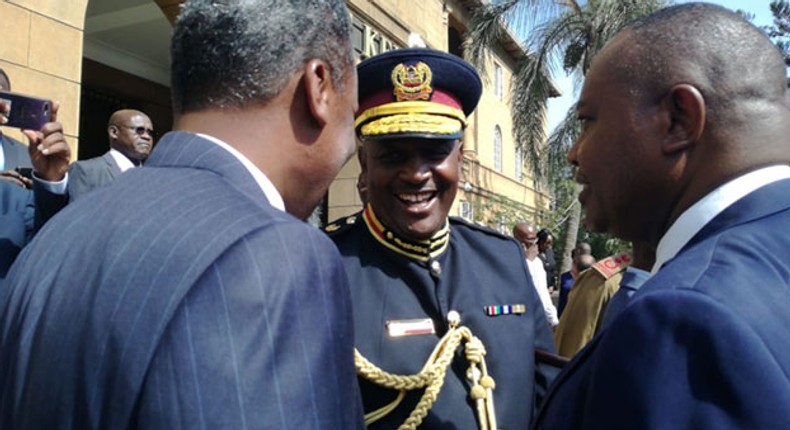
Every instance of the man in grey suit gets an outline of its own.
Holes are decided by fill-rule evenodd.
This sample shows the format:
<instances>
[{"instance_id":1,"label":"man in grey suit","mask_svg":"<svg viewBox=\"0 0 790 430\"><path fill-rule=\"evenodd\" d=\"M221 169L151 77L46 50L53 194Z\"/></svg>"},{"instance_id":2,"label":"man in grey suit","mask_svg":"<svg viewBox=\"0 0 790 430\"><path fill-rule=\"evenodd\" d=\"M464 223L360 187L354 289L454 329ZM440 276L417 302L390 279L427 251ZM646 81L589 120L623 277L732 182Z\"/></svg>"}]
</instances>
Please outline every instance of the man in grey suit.
<instances>
[{"instance_id":1,"label":"man in grey suit","mask_svg":"<svg viewBox=\"0 0 790 430\"><path fill-rule=\"evenodd\" d=\"M252 0L219 3L214 0L188 0L175 26L172 47L172 85L176 131L164 135L144 167L132 170L67 207L43 228L10 270L6 292L0 292L0 429L191 428L363 429L362 414L353 361L353 334L348 283L338 252L324 234L301 221L321 199L335 175L354 151L354 112L357 106L357 84L350 39L350 18L342 0Z\"/></svg>"},{"instance_id":2,"label":"man in grey suit","mask_svg":"<svg viewBox=\"0 0 790 430\"><path fill-rule=\"evenodd\" d=\"M69 199L73 201L91 190L109 184L120 174L132 168L140 166L148 157L153 147L154 139L154 131L152 122L146 114L137 110L123 109L112 114L108 124L108 134L110 150L101 156L73 163L69 168Z\"/></svg>"}]
</instances>

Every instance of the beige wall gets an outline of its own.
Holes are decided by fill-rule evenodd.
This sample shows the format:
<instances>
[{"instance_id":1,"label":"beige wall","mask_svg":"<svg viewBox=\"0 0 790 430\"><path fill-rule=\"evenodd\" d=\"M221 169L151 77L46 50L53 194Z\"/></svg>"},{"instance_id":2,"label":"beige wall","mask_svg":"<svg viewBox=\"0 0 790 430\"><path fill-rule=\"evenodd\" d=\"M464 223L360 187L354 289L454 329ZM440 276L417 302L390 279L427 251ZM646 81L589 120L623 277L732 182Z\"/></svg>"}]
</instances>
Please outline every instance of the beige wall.
<instances>
[{"instance_id":1,"label":"beige wall","mask_svg":"<svg viewBox=\"0 0 790 430\"><path fill-rule=\"evenodd\" d=\"M72 147L72 154L75 158L79 118L81 65L82 61L82 29L88 0L0 0L0 27L3 32L3 40L0 44L0 65L10 77L13 91L60 101L58 120L63 123L68 142ZM5 128L4 132L24 142L25 138L20 133Z\"/></svg>"}]
</instances>

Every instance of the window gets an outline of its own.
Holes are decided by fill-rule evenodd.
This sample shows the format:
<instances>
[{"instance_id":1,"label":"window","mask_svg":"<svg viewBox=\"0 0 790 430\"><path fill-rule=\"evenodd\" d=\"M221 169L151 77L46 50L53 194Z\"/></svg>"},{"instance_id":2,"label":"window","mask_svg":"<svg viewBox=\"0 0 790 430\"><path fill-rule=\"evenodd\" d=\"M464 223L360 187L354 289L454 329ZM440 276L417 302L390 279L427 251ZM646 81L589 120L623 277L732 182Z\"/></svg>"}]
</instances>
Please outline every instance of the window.
<instances>
[{"instance_id":1,"label":"window","mask_svg":"<svg viewBox=\"0 0 790 430\"><path fill-rule=\"evenodd\" d=\"M459 215L463 218L468 220L473 221L473 208L471 202L462 200L461 199L459 207Z\"/></svg>"},{"instance_id":2,"label":"window","mask_svg":"<svg viewBox=\"0 0 790 430\"><path fill-rule=\"evenodd\" d=\"M498 99L502 100L503 96L503 73L502 68L499 64L495 63L494 66L494 94Z\"/></svg>"},{"instance_id":3,"label":"window","mask_svg":"<svg viewBox=\"0 0 790 430\"><path fill-rule=\"evenodd\" d=\"M493 143L494 159L494 169L498 172L502 172L502 136L500 126L495 126Z\"/></svg>"},{"instance_id":4,"label":"window","mask_svg":"<svg viewBox=\"0 0 790 430\"><path fill-rule=\"evenodd\" d=\"M515 153L515 177L517 181L521 182L523 178L522 179L523 171L523 166L522 151L520 147L517 147Z\"/></svg>"}]
</instances>

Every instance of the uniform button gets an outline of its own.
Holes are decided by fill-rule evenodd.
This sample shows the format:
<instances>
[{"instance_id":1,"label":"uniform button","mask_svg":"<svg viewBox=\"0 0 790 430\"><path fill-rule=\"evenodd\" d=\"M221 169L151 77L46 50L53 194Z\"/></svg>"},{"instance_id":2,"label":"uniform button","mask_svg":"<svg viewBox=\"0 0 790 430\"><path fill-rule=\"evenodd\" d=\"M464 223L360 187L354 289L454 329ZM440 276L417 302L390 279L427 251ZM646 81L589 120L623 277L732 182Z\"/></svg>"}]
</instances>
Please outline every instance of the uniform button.
<instances>
[{"instance_id":1,"label":"uniform button","mask_svg":"<svg viewBox=\"0 0 790 430\"><path fill-rule=\"evenodd\" d=\"M431 273L435 276L440 276L442 271L441 264L436 260L434 260L430 262L429 267Z\"/></svg>"}]
</instances>

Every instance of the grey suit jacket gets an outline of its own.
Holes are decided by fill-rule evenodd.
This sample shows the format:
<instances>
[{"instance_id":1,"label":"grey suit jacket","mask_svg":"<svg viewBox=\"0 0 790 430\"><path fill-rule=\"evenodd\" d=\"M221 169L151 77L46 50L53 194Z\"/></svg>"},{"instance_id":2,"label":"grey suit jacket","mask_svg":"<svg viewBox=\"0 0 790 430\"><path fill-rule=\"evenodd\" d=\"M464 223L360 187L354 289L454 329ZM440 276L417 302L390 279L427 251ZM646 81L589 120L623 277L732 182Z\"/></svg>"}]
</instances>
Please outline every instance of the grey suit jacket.
<instances>
[{"instance_id":1,"label":"grey suit jacket","mask_svg":"<svg viewBox=\"0 0 790 430\"><path fill-rule=\"evenodd\" d=\"M70 165L68 170L69 176L68 188L69 200L73 201L94 189L107 185L122 173L119 167L109 151L99 157L96 157L86 160L74 162Z\"/></svg>"},{"instance_id":2,"label":"grey suit jacket","mask_svg":"<svg viewBox=\"0 0 790 430\"><path fill-rule=\"evenodd\" d=\"M0 144L2 148L5 162L2 170L11 170L17 167L32 167L32 163L29 155L27 146L10 137L0 134Z\"/></svg>"},{"instance_id":3,"label":"grey suit jacket","mask_svg":"<svg viewBox=\"0 0 790 430\"><path fill-rule=\"evenodd\" d=\"M48 223L22 253L9 274L5 298L0 290L0 428L18 429L59 428L231 429L254 428L303 429L363 429L360 401L353 364L353 337L348 284L337 250L321 232L270 206L254 180L239 161L219 146L189 133L169 133L161 141L145 166L120 176L111 184L70 205Z\"/></svg>"}]
</instances>

